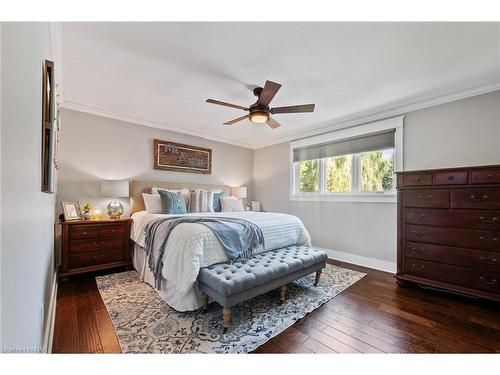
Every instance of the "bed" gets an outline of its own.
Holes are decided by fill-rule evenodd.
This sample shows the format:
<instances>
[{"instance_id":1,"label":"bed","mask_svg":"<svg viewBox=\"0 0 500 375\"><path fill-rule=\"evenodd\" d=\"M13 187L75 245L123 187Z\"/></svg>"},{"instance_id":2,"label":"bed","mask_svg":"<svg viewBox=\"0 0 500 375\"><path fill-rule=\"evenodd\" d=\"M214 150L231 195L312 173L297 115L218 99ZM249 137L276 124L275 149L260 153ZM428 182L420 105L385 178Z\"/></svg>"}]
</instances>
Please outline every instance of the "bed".
<instances>
[{"instance_id":1,"label":"bed","mask_svg":"<svg viewBox=\"0 0 500 375\"><path fill-rule=\"evenodd\" d=\"M221 190L229 194L229 186L183 183L132 181L130 189L131 193L131 217L133 221L131 235L134 245L132 258L134 267L140 274L143 280L152 286L158 293L170 306L179 311L189 311L199 309L202 305L202 294L199 289L196 281L200 269L211 265L228 261L222 247L211 230L202 224L194 223L183 223L176 227L172 232L166 244L163 260L162 276L159 288L155 288L155 279L147 264L145 249L145 228L148 223L163 217L177 217L182 215L149 214L145 211L142 193L149 192L153 186L171 189L187 188L191 190L200 189ZM276 213L246 211L246 212L198 213L186 214L190 216L213 216L241 218L252 222L260 227L264 235L264 248L260 249L255 253L281 248L291 245L303 245L310 246L310 237L301 220L292 215Z\"/></svg>"}]
</instances>

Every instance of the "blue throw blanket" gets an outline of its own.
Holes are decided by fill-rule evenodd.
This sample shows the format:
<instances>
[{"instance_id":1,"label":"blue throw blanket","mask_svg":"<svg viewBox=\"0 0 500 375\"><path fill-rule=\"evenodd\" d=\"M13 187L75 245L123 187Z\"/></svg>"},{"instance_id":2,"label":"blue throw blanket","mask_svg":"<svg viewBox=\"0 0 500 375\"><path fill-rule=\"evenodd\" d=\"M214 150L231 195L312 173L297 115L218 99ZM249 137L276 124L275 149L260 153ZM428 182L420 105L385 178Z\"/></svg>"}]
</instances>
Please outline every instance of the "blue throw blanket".
<instances>
[{"instance_id":1,"label":"blue throw blanket","mask_svg":"<svg viewBox=\"0 0 500 375\"><path fill-rule=\"evenodd\" d=\"M154 221L148 224L145 229L145 248L149 269L154 273L156 288L160 290L161 272L163 265L163 256L168 238L175 227L180 224L185 223L197 223L202 224L211 229L220 242L224 251L230 262L233 262L238 259L251 257L254 250L264 245L264 237L262 231L258 226L251 222L240 218L218 217L181 217L177 218L162 218ZM155 242L156 237L160 232L163 237L159 246L155 246Z\"/></svg>"}]
</instances>

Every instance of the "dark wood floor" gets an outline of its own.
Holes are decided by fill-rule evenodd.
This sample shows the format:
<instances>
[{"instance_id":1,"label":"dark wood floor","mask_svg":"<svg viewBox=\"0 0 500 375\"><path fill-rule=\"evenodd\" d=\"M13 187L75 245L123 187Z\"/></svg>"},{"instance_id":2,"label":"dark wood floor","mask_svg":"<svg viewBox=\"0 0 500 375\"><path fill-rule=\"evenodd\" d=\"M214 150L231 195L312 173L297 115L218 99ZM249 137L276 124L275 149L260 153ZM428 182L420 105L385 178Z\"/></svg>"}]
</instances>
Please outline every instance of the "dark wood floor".
<instances>
[{"instance_id":1,"label":"dark wood floor","mask_svg":"<svg viewBox=\"0 0 500 375\"><path fill-rule=\"evenodd\" d=\"M331 262L339 265L368 273L366 277L308 315L279 335L258 348L254 353L444 353L483 353L500 352L500 304L493 303L429 291L424 291L416 287L397 287L391 274L340 262ZM93 276L77 277L59 286L53 347L53 353L120 353L120 347L107 311L100 296Z\"/></svg>"}]
</instances>

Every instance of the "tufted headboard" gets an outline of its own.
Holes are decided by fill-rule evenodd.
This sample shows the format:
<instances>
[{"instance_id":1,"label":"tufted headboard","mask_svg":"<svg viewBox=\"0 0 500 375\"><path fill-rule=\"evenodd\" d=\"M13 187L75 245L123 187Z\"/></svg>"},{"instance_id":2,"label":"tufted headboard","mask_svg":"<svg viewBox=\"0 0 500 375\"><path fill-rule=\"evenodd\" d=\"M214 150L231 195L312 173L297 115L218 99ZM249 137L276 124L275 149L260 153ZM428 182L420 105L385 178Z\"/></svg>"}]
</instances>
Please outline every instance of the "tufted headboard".
<instances>
[{"instance_id":1,"label":"tufted headboard","mask_svg":"<svg viewBox=\"0 0 500 375\"><path fill-rule=\"evenodd\" d=\"M230 194L230 187L226 185L216 185L192 183L173 182L161 181L152 181L130 180L130 205L131 203L130 212L131 214L145 209L142 193L150 193L152 187L160 187L168 189L179 189L186 188L190 190L204 189L209 190L220 190L224 192L228 195Z\"/></svg>"}]
</instances>

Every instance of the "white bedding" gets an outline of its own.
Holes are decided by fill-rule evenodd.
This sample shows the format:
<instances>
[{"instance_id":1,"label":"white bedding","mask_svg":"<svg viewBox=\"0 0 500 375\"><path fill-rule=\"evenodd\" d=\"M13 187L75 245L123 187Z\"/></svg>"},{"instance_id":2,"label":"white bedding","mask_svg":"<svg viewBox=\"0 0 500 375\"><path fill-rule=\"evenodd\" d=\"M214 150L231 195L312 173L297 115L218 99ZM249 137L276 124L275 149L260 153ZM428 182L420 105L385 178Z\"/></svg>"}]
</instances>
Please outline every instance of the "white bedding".
<instances>
[{"instance_id":1,"label":"white bedding","mask_svg":"<svg viewBox=\"0 0 500 375\"><path fill-rule=\"evenodd\" d=\"M161 274L167 283L162 283L162 290L165 284L169 291L163 291L162 296L170 306L179 311L185 311L197 309L201 306L200 294L197 289L196 280L200 268L214 264L228 261L220 243L211 230L203 224L191 223L183 223L174 228L167 242L163 258L164 267ZM216 216L241 218L252 222L259 226L263 232L265 248L258 252L271 250L295 244L310 246L310 237L301 220L292 215L273 213L245 211L247 212L199 213L193 213L188 216ZM145 234L144 229L148 223L162 217L175 217L184 215L149 214L143 210L132 215L133 222L130 238L140 246L144 247ZM139 272L143 273L142 266L133 263Z\"/></svg>"}]
</instances>

